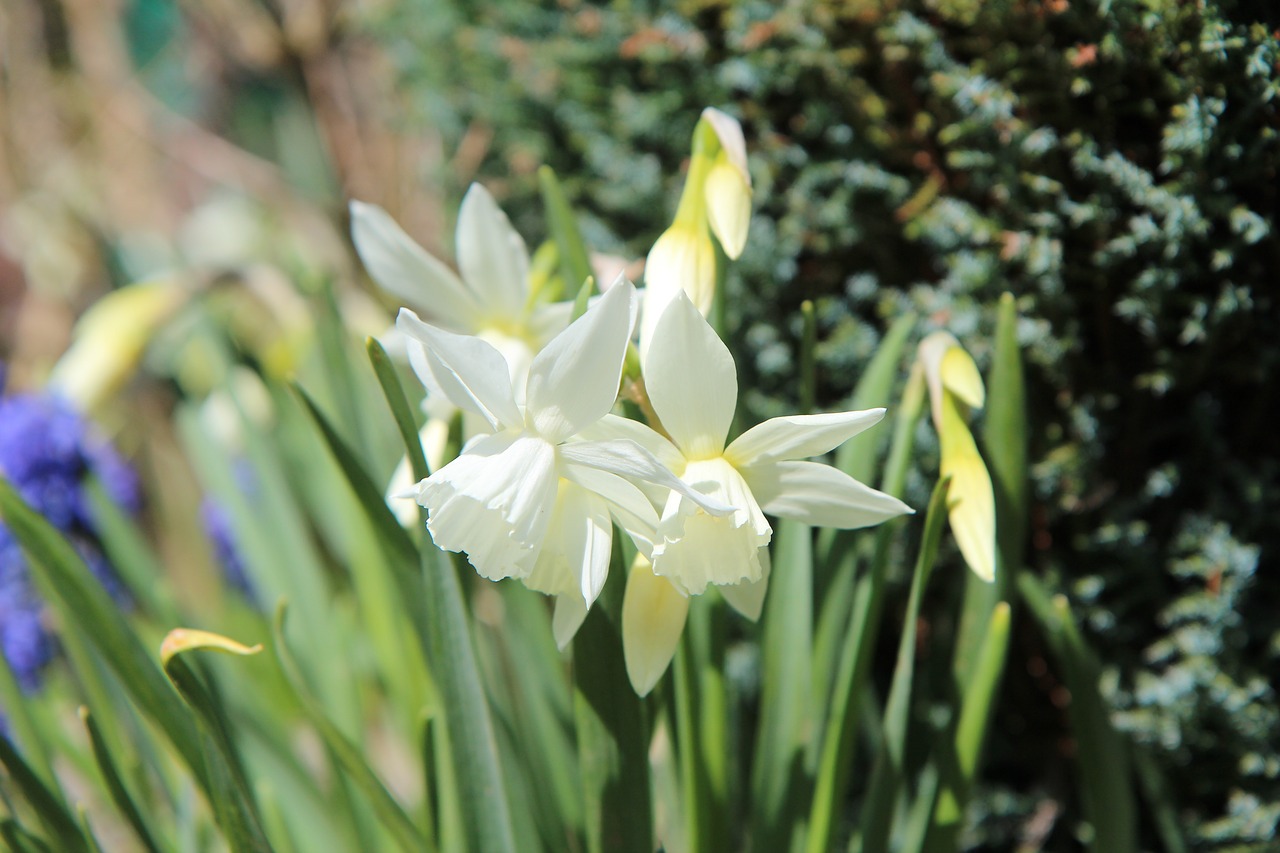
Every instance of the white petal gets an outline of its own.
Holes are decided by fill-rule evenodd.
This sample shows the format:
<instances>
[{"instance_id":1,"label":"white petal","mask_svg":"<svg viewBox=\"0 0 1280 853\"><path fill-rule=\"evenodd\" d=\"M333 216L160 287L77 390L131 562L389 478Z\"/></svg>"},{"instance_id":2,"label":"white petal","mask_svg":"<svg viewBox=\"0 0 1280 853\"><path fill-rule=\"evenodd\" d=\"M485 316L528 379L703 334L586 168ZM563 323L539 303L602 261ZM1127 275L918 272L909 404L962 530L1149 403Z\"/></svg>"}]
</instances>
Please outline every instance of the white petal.
<instances>
[{"instance_id":1,"label":"white petal","mask_svg":"<svg viewBox=\"0 0 1280 853\"><path fill-rule=\"evenodd\" d=\"M416 491L410 463L407 457L402 457L393 473L384 492L387 505L403 527L412 528L420 522L420 514L414 502Z\"/></svg>"},{"instance_id":2,"label":"white petal","mask_svg":"<svg viewBox=\"0 0 1280 853\"><path fill-rule=\"evenodd\" d=\"M746 243L751 215L751 194L749 182L744 181L739 171L726 161L716 162L709 172L705 187L708 220L712 231L720 242L727 257L735 260L740 257Z\"/></svg>"},{"instance_id":3,"label":"white petal","mask_svg":"<svg viewBox=\"0 0 1280 853\"><path fill-rule=\"evenodd\" d=\"M759 559L762 569L761 578L755 581L745 581L735 585L728 585L719 587L721 593L728 603L743 616L752 621L757 621L761 615L771 569L771 561L767 547L762 547L759 553Z\"/></svg>"},{"instance_id":4,"label":"white petal","mask_svg":"<svg viewBox=\"0 0 1280 853\"><path fill-rule=\"evenodd\" d=\"M726 450L724 455L740 468L767 461L803 459L824 454L860 432L879 422L885 414L884 408L859 411L778 417L765 421L739 436Z\"/></svg>"},{"instance_id":5,"label":"white petal","mask_svg":"<svg viewBox=\"0 0 1280 853\"><path fill-rule=\"evenodd\" d=\"M640 557L630 572L623 603L622 628L625 661L629 677L637 695L644 696L651 691L668 667L677 647L688 614L688 600L665 579L654 575L647 561Z\"/></svg>"},{"instance_id":6,"label":"white petal","mask_svg":"<svg viewBox=\"0 0 1280 853\"><path fill-rule=\"evenodd\" d=\"M563 651L573 638L587 616L587 609L580 595L576 593L556 596L553 620L553 634L559 650Z\"/></svg>"},{"instance_id":7,"label":"white petal","mask_svg":"<svg viewBox=\"0 0 1280 853\"><path fill-rule=\"evenodd\" d=\"M556 493L554 510L539 552L530 572L522 578L526 586L540 592L557 595L576 593L582 597L587 608L592 604L602 588L608 571L612 540L612 525L605 501L582 486L562 479Z\"/></svg>"},{"instance_id":8,"label":"white petal","mask_svg":"<svg viewBox=\"0 0 1280 853\"><path fill-rule=\"evenodd\" d=\"M668 439L645 424L641 422L611 414L605 416L580 432L579 438L596 441L625 440L633 441L651 454L664 466L674 471L683 469L684 457L680 452Z\"/></svg>"},{"instance_id":9,"label":"white petal","mask_svg":"<svg viewBox=\"0 0 1280 853\"><path fill-rule=\"evenodd\" d=\"M564 461L594 468L633 480L638 480L664 486L687 498L702 510L716 516L723 516L732 512L732 507L709 498L679 478L639 445L629 440L600 441L586 441L571 442L560 446L559 451Z\"/></svg>"},{"instance_id":10,"label":"white petal","mask_svg":"<svg viewBox=\"0 0 1280 853\"><path fill-rule=\"evenodd\" d=\"M514 401L508 365L500 353L489 344L476 337L451 333L431 326L423 322L409 309L402 308L397 319L397 327L408 336L424 344L429 372L446 396L461 408L481 414L495 429L521 424L522 416Z\"/></svg>"},{"instance_id":11,"label":"white petal","mask_svg":"<svg viewBox=\"0 0 1280 853\"><path fill-rule=\"evenodd\" d=\"M688 459L707 458L721 453L735 411L737 396L736 368L728 349L685 295L679 292L673 299L656 326L643 366L646 387L652 404L665 429Z\"/></svg>"},{"instance_id":12,"label":"white petal","mask_svg":"<svg viewBox=\"0 0 1280 853\"><path fill-rule=\"evenodd\" d=\"M709 312L714 298L716 278L716 260L715 249L704 225L700 222L684 223L678 221L659 237L650 251L645 264L645 294L640 334L640 351L643 358L651 347L654 331L666 309L677 294L683 292L703 315Z\"/></svg>"},{"instance_id":13,"label":"white petal","mask_svg":"<svg viewBox=\"0 0 1280 853\"><path fill-rule=\"evenodd\" d=\"M743 470L743 474L765 512L782 517L794 519L813 526L853 529L874 525L899 515L913 513L912 509L896 498L867 486L834 467L818 463L792 461L776 463L767 463Z\"/></svg>"},{"instance_id":14,"label":"white petal","mask_svg":"<svg viewBox=\"0 0 1280 853\"><path fill-rule=\"evenodd\" d=\"M486 189L478 184L472 184L463 200L460 210L457 231L458 262L465 283L474 293L486 317L520 318L523 314L529 288L529 257L526 245Z\"/></svg>"},{"instance_id":15,"label":"white petal","mask_svg":"<svg viewBox=\"0 0 1280 853\"><path fill-rule=\"evenodd\" d=\"M562 441L605 415L615 402L631 329L634 288L625 285L612 287L600 300L547 345L534 359L530 368L526 396L527 416L535 429L550 441Z\"/></svg>"},{"instance_id":16,"label":"white petal","mask_svg":"<svg viewBox=\"0 0 1280 853\"><path fill-rule=\"evenodd\" d=\"M700 594L708 584L728 585L761 579L763 569L759 560L759 549L770 542L772 530L750 488L738 471L721 458L689 463L682 478L690 485L719 502L734 508L732 515L717 517L700 511L678 493L672 493L658 526L658 538L653 551L653 569L656 574L666 577L685 594Z\"/></svg>"},{"instance_id":17,"label":"white petal","mask_svg":"<svg viewBox=\"0 0 1280 853\"><path fill-rule=\"evenodd\" d=\"M403 231L385 211L374 205L353 201L350 205L353 241L358 254L371 277L385 290L411 305L421 308L440 324L458 332L474 329L479 313L479 305L452 270L424 250Z\"/></svg>"},{"instance_id":18,"label":"white petal","mask_svg":"<svg viewBox=\"0 0 1280 853\"><path fill-rule=\"evenodd\" d=\"M467 451L418 485L418 501L428 509L428 528L437 546L445 550L465 552L479 573L490 579L526 575L546 532L555 503L558 480L555 448L538 437L508 432L482 438L471 445Z\"/></svg>"},{"instance_id":19,"label":"white petal","mask_svg":"<svg viewBox=\"0 0 1280 853\"><path fill-rule=\"evenodd\" d=\"M638 549L647 556L651 554L658 521L658 517L651 502L638 487L622 477L591 467L564 462L561 473L563 477L583 487L604 499L611 515L636 544Z\"/></svg>"},{"instance_id":20,"label":"white petal","mask_svg":"<svg viewBox=\"0 0 1280 853\"><path fill-rule=\"evenodd\" d=\"M729 115L715 108L706 107L701 115L701 119L706 121L710 124L731 164L740 172L744 181L749 185L750 177L747 168L747 159L744 135L740 123Z\"/></svg>"}]
</instances>

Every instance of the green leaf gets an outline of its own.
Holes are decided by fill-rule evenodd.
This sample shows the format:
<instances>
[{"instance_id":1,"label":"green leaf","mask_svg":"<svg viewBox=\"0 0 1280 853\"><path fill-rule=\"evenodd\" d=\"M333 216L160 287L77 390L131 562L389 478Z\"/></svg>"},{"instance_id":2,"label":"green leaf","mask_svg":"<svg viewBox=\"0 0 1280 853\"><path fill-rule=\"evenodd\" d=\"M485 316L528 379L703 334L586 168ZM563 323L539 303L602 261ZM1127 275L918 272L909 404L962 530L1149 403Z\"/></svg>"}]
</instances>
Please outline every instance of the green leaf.
<instances>
[{"instance_id":1,"label":"green leaf","mask_svg":"<svg viewBox=\"0 0 1280 853\"><path fill-rule=\"evenodd\" d=\"M551 233L558 249L562 275L568 292L577 293L587 278L592 275L588 252L580 234L574 215L556 175L549 166L543 165L538 170L539 183Z\"/></svg>"},{"instance_id":2,"label":"green leaf","mask_svg":"<svg viewBox=\"0 0 1280 853\"><path fill-rule=\"evenodd\" d=\"M480 677L457 571L448 555L432 547L423 547L422 562L429 640L429 662L443 701L460 803L470 850L486 853L515 853L515 840L497 752L493 726Z\"/></svg>"},{"instance_id":3,"label":"green leaf","mask_svg":"<svg viewBox=\"0 0 1280 853\"><path fill-rule=\"evenodd\" d=\"M160 853L161 848L152 835L124 781L109 750L96 721L87 707L82 706L79 712L88 734L92 751L110 796L120 814L124 816L143 847L150 853Z\"/></svg>"},{"instance_id":4,"label":"green leaf","mask_svg":"<svg viewBox=\"0 0 1280 853\"><path fill-rule=\"evenodd\" d=\"M70 812L59 796L44 784L23 759L6 735L0 732L0 762L8 772L9 777L36 813L42 824L58 845L58 849L70 853L88 853L89 847L74 816Z\"/></svg>"},{"instance_id":5,"label":"green leaf","mask_svg":"<svg viewBox=\"0 0 1280 853\"><path fill-rule=\"evenodd\" d=\"M894 384L899 374L905 345L917 323L917 316L909 313L898 318L889 328L861 376L848 405L850 411L891 406ZM874 479L875 466L880 457L880 451L888 437L884 429L872 428L846 441L836 452L836 466L860 481L868 482Z\"/></svg>"},{"instance_id":6,"label":"green leaf","mask_svg":"<svg viewBox=\"0 0 1280 853\"><path fill-rule=\"evenodd\" d=\"M302 710L347 775L368 800L382 825L405 851L435 850L392 796L376 773L365 761L358 746L347 739L310 694L300 672L289 651L284 634L285 605L282 601L276 609L273 625L273 650L282 672Z\"/></svg>"},{"instance_id":7,"label":"green leaf","mask_svg":"<svg viewBox=\"0 0 1280 853\"><path fill-rule=\"evenodd\" d=\"M211 678L199 676L182 655L194 650L211 649L237 655L255 654L261 647L249 648L219 635L186 629L173 629L160 647L164 671L188 705L196 714L201 729L205 764L211 780L210 798L217 822L232 850L240 851L258 851L269 853L272 849L263 829L254 794L248 780L240 753L223 705Z\"/></svg>"},{"instance_id":8,"label":"green leaf","mask_svg":"<svg viewBox=\"0 0 1280 853\"><path fill-rule=\"evenodd\" d=\"M774 561L763 616L760 713L751 786L751 837L762 850L786 850L807 798L809 781L804 770L804 750L811 725L811 669L813 618L813 575L812 528L793 520L782 520L777 527Z\"/></svg>"},{"instance_id":9,"label":"green leaf","mask_svg":"<svg viewBox=\"0 0 1280 853\"><path fill-rule=\"evenodd\" d=\"M7 848L13 853L53 853L52 848L42 839L31 834L14 819L9 817L0 819L0 838L4 838Z\"/></svg>"},{"instance_id":10,"label":"green leaf","mask_svg":"<svg viewBox=\"0 0 1280 853\"><path fill-rule=\"evenodd\" d=\"M57 611L64 625L72 626L93 639L97 650L114 672L137 706L158 725L184 760L203 789L210 792L197 730L158 666L134 633L118 607L67 541L42 518L27 506L6 480L0 477L0 515L31 558L32 575L47 600Z\"/></svg>"},{"instance_id":11,"label":"green leaf","mask_svg":"<svg viewBox=\"0 0 1280 853\"><path fill-rule=\"evenodd\" d=\"M373 368L404 443L415 481L420 481L431 474L423 452L418 428L394 365L378 340L371 337L366 340L366 348Z\"/></svg>"},{"instance_id":12,"label":"green leaf","mask_svg":"<svg viewBox=\"0 0 1280 853\"><path fill-rule=\"evenodd\" d=\"M383 494L370 478L355 454L305 390L294 383L293 389L304 405L338 463L387 550L389 558L403 571L417 563L417 550L412 540L386 505Z\"/></svg>"},{"instance_id":13,"label":"green leaf","mask_svg":"<svg viewBox=\"0 0 1280 853\"><path fill-rule=\"evenodd\" d=\"M574 707L585 814L587 849L591 853L652 853L654 849L648 751L648 727L641 700L637 697L627 677L620 631L603 601L590 609L573 642ZM625 565L621 565L620 549L616 549L607 585L611 595L625 582Z\"/></svg>"},{"instance_id":14,"label":"green leaf","mask_svg":"<svg viewBox=\"0 0 1280 853\"><path fill-rule=\"evenodd\" d=\"M1107 706L1098 689L1100 667L1076 628L1066 598L1060 595L1051 597L1040 581L1027 573L1018 578L1018 587L1023 599L1040 625L1051 648L1063 669L1063 677L1071 697L1068 714L1076 740L1079 769L1079 789L1085 817L1093 829L1088 848L1098 852L1137 849L1137 827L1127 742L1112 724Z\"/></svg>"},{"instance_id":15,"label":"green leaf","mask_svg":"<svg viewBox=\"0 0 1280 853\"><path fill-rule=\"evenodd\" d=\"M829 716L823 725L814 792L811 806L806 849L811 853L824 853L830 849L843 803L853 758L854 738L882 613L882 604L891 540L901 521L890 521L881 525L875 534L875 546L868 570L855 584L851 612L833 681ZM906 386L895 423L893 441L880 490L892 495L901 495L914 442L915 427L924 407L924 383L922 377L915 373Z\"/></svg>"},{"instance_id":16,"label":"green leaf","mask_svg":"<svg viewBox=\"0 0 1280 853\"><path fill-rule=\"evenodd\" d=\"M889 697L883 713L882 737L862 810L862 850L866 853L887 851L892 820L903 786L912 682L914 677L918 624L921 601L935 562L947 510L946 497L950 480L943 478L935 487L930 501L906 610Z\"/></svg>"}]
</instances>

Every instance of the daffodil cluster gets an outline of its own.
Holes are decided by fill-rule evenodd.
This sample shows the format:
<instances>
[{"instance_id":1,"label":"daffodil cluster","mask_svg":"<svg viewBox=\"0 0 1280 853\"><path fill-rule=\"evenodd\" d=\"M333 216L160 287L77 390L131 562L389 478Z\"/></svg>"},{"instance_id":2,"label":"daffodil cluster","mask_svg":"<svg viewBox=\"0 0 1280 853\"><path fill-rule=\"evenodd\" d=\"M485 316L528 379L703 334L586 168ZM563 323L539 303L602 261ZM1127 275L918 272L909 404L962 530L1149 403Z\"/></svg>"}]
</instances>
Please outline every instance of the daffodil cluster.
<instances>
[{"instance_id":1,"label":"daffodil cluster","mask_svg":"<svg viewBox=\"0 0 1280 853\"><path fill-rule=\"evenodd\" d=\"M452 406L469 418L468 440L458 456L406 491L426 510L428 529L437 547L465 554L480 575L493 580L514 578L557 599L553 627L561 648L570 641L605 584L616 526L634 543L638 555L629 573L622 614L623 650L632 684L642 696L652 689L672 659L692 597L715 586L735 609L752 619L759 617L770 571L771 516L844 529L873 525L911 510L899 500L864 485L836 468L814 461L883 418L884 409L773 418L729 441L739 393L733 356L703 316L710 308L715 276L705 273L712 232L731 258L742 251L751 206L742 129L722 113L707 111L695 136L695 159L675 223L650 252L643 296L620 276L571 324L567 304L542 304L529 293L528 252L490 196L477 186L468 193L458 222L459 277L412 242L380 209L353 204L355 243L374 278L421 309L401 308L397 323L432 406ZM615 414L628 349L639 334L640 371L624 384L643 402L646 423Z\"/></svg>"}]
</instances>

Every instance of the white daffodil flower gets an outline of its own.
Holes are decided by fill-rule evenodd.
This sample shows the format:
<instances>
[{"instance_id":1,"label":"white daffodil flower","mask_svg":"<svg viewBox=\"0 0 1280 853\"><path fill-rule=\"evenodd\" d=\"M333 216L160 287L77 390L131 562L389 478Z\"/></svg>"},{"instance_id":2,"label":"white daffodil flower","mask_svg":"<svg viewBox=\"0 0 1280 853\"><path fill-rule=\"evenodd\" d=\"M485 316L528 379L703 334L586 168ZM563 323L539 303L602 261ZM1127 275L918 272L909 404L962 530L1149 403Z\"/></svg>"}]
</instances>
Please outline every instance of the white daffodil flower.
<instances>
[{"instance_id":1,"label":"white daffodil flower","mask_svg":"<svg viewBox=\"0 0 1280 853\"><path fill-rule=\"evenodd\" d=\"M535 298L530 285L530 256L526 245L484 186L472 184L463 200L457 221L456 250L461 277L411 239L381 207L352 200L350 204L354 245L369 274L382 288L419 311L435 326L451 332L478 336L502 353L510 371L512 382L521 393L533 356L568 323L573 305L568 302L552 303ZM409 359L427 390L426 420L420 435L432 471L441 467L450 424L457 411L441 391L430 372L420 344L410 342ZM387 496L403 493L413 483L408 461L404 458L392 476ZM417 513L400 511L399 502L391 502L403 524L414 521ZM465 433L474 434L476 425L467 423Z\"/></svg>"},{"instance_id":2,"label":"white daffodil flower","mask_svg":"<svg viewBox=\"0 0 1280 853\"><path fill-rule=\"evenodd\" d=\"M603 586L609 563L613 519L649 552L657 524L656 512L632 479L680 490L707 513L729 511L692 490L639 446L629 441L568 441L607 413L614 403L634 317L635 289L625 281L616 284L585 314L547 344L533 359L521 393L516 393L504 355L479 337L458 335L423 323L411 310L402 309L397 324L403 333L419 342L439 389L457 406L480 417L492 432L470 442L460 456L417 484L414 497L428 510L427 527L439 548L465 553L480 575L490 579L519 578L530 588L560 597L554 626L561 646L569 640Z\"/></svg>"},{"instance_id":3,"label":"white daffodil flower","mask_svg":"<svg viewBox=\"0 0 1280 853\"><path fill-rule=\"evenodd\" d=\"M736 368L728 350L683 292L674 298L657 325L642 367L650 402L671 440L637 423L609 415L589 431L593 438L629 439L643 446L697 492L733 509L729 515L707 514L684 492L673 492L665 499L652 550L652 575L629 583L627 596L637 595L668 613L642 615L634 612L622 629L636 691L650 689L669 663L675 644L666 627L678 623L677 604L658 582L663 580L682 596L700 594L710 584L720 586L730 604L754 620L759 614L769 570L767 546L773 533L765 513L814 525L849 529L873 525L913 510L896 498L873 489L831 466L802 460L826 453L883 418L884 409L774 418L753 428L725 447L737 400Z\"/></svg>"}]
</instances>

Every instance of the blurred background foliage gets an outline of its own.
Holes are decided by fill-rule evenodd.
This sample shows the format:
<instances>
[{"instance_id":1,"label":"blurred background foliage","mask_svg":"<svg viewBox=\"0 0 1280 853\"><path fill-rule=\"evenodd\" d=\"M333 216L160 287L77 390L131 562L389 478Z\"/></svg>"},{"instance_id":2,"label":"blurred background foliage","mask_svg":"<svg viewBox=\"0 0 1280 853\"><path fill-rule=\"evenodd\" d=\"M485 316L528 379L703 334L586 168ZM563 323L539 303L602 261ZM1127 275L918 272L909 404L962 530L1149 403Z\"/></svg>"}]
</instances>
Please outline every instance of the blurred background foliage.
<instances>
[{"instance_id":1,"label":"blurred background foliage","mask_svg":"<svg viewBox=\"0 0 1280 853\"><path fill-rule=\"evenodd\" d=\"M594 249L639 259L673 213L690 134L702 106L716 105L743 121L757 204L747 251L731 271L727 309L752 421L794 407L801 302L817 303L820 404L844 400L892 320L911 310L956 333L985 368L998 294L1016 295L1026 356L1033 488L1027 564L1068 593L1103 664L1105 696L1137 747L1140 776L1166 787L1193 850L1271 850L1280 816L1280 576L1265 567L1280 545L1280 467L1270 417L1277 410L1280 120L1280 17L1271 3L1222 0L827 0L823 2L512 2L256 0L10 0L0 7L0 349L10 390L37 386L67 344L75 316L106 291L171 269L229 322L235 360L274 375L324 371L324 363L300 364L311 310L335 311L360 333L380 332L392 307L367 291L346 243L344 204L349 197L382 204L428 248L448 256L451 211L470 181L483 180L530 239L546 236L535 170L547 163L559 174ZM1020 617L967 844L974 849L1074 849L1068 698L1038 636ZM134 383L127 399L96 414L148 481L147 525L191 602L208 596L212 548L198 526L200 496L167 418L179 400L201 400L236 370L216 359L168 357L188 342L181 330L161 338L163 382ZM927 607L921 637L952 629L927 620L955 606ZM923 507L931 484L917 480L907 501ZM1141 827L1146 846L1159 837L1149 814ZM937 452L927 428L916 446ZM957 584L930 595L958 597Z\"/></svg>"}]
</instances>

